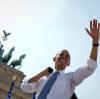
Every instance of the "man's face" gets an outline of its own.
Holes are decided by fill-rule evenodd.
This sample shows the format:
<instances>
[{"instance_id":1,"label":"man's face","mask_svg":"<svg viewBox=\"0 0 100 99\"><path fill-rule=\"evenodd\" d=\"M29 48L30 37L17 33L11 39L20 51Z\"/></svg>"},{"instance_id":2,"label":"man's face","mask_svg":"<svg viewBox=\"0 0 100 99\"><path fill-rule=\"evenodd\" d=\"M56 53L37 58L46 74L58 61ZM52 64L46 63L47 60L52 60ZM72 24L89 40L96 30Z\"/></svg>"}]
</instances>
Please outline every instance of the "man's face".
<instances>
[{"instance_id":1,"label":"man's face","mask_svg":"<svg viewBox=\"0 0 100 99\"><path fill-rule=\"evenodd\" d=\"M71 65L70 64L70 55L68 51L67 50L63 50L59 52L58 52L55 58L54 59L55 65L55 69L58 70L64 70L66 67L67 66Z\"/></svg>"}]
</instances>

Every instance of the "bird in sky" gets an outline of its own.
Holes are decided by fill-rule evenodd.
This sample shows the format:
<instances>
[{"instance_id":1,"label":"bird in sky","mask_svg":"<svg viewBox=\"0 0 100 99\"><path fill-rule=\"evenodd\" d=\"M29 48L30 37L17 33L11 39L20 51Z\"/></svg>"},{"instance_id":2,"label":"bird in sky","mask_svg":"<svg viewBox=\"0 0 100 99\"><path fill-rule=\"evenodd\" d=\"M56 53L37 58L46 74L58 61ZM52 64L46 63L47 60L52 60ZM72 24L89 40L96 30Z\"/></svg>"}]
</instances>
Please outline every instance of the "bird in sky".
<instances>
[{"instance_id":1,"label":"bird in sky","mask_svg":"<svg viewBox=\"0 0 100 99\"><path fill-rule=\"evenodd\" d=\"M3 29L4 36L2 38L4 41L7 40L7 36L8 36L12 33L9 33L4 30Z\"/></svg>"}]
</instances>

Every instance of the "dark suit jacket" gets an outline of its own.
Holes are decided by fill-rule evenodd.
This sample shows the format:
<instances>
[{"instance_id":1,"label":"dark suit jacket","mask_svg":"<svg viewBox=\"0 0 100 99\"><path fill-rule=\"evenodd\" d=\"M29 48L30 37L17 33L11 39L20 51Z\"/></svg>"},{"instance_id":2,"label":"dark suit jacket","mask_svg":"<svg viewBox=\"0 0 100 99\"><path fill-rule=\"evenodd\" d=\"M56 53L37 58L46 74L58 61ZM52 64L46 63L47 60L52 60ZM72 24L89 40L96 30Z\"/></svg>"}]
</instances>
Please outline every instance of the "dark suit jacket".
<instances>
[{"instance_id":1,"label":"dark suit jacket","mask_svg":"<svg viewBox=\"0 0 100 99\"><path fill-rule=\"evenodd\" d=\"M72 99L78 99L75 93L76 92L74 92L71 98Z\"/></svg>"}]
</instances>

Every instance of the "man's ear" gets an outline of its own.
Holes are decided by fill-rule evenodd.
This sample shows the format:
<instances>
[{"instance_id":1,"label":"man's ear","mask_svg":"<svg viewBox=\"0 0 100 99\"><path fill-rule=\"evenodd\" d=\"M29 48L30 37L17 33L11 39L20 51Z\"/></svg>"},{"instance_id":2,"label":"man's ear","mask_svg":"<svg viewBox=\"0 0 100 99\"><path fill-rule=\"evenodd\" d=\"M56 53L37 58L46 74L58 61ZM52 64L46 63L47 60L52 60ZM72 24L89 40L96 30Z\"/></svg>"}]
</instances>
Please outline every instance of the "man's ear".
<instances>
[{"instance_id":1,"label":"man's ear","mask_svg":"<svg viewBox=\"0 0 100 99\"><path fill-rule=\"evenodd\" d=\"M68 62L68 66L70 66L70 59Z\"/></svg>"},{"instance_id":2,"label":"man's ear","mask_svg":"<svg viewBox=\"0 0 100 99\"><path fill-rule=\"evenodd\" d=\"M56 57L53 57L53 61L55 62Z\"/></svg>"},{"instance_id":3,"label":"man's ear","mask_svg":"<svg viewBox=\"0 0 100 99\"><path fill-rule=\"evenodd\" d=\"M68 66L70 66L70 62L69 61Z\"/></svg>"}]
</instances>

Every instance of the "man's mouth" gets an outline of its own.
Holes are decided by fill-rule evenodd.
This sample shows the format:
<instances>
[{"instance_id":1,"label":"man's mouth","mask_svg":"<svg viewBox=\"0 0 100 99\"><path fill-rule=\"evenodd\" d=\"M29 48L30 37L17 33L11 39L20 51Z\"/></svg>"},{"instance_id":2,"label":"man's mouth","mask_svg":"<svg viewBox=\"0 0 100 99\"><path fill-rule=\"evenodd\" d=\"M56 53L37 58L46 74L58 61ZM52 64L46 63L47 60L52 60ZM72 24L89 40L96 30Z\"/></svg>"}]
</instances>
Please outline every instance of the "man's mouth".
<instances>
[{"instance_id":1,"label":"man's mouth","mask_svg":"<svg viewBox=\"0 0 100 99\"><path fill-rule=\"evenodd\" d=\"M63 60L62 58L61 62L65 62L64 58Z\"/></svg>"},{"instance_id":2,"label":"man's mouth","mask_svg":"<svg viewBox=\"0 0 100 99\"><path fill-rule=\"evenodd\" d=\"M67 62L63 59L59 60L63 63Z\"/></svg>"}]
</instances>

